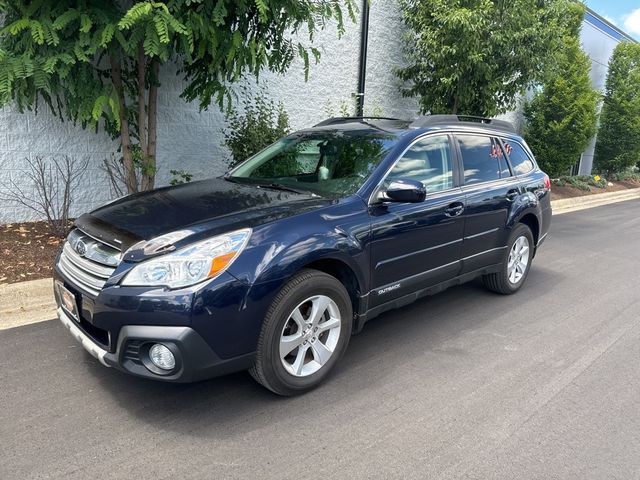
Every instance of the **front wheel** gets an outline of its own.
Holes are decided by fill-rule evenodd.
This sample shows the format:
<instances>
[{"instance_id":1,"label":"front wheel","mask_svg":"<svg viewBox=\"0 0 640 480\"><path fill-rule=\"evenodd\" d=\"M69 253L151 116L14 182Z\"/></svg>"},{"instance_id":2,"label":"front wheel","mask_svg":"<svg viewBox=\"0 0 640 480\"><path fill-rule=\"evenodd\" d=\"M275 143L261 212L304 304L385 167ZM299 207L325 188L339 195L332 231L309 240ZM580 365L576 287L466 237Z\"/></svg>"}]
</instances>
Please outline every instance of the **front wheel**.
<instances>
[{"instance_id":1,"label":"front wheel","mask_svg":"<svg viewBox=\"0 0 640 480\"><path fill-rule=\"evenodd\" d=\"M502 262L500 271L495 273L483 276L484 285L489 289L495 292L506 295L515 293L521 288L528 274L530 268L534 250L534 242L532 233L528 226L523 224L519 224L514 227L509 240L508 247L506 251Z\"/></svg>"},{"instance_id":2,"label":"front wheel","mask_svg":"<svg viewBox=\"0 0 640 480\"><path fill-rule=\"evenodd\" d=\"M267 312L259 338L255 363L249 372L257 381L270 390L281 395L292 395L305 392L315 387L323 381L346 349L352 330L352 307L350 297L344 286L334 277L319 271L309 269L301 271L288 282L276 296Z\"/></svg>"}]
</instances>

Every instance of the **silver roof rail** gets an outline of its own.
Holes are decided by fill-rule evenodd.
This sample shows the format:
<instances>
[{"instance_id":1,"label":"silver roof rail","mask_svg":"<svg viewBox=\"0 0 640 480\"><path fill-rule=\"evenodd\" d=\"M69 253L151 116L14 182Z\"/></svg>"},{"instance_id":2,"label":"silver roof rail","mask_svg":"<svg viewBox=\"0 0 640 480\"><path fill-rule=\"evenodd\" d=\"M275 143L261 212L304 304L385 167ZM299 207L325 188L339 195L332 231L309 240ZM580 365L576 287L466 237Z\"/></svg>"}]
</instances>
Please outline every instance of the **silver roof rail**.
<instances>
[{"instance_id":1,"label":"silver roof rail","mask_svg":"<svg viewBox=\"0 0 640 480\"><path fill-rule=\"evenodd\" d=\"M315 127L354 122L370 120L376 120L399 121L403 121L400 119L388 117L368 116L351 116L349 117L335 117L329 118L313 126Z\"/></svg>"},{"instance_id":2,"label":"silver roof rail","mask_svg":"<svg viewBox=\"0 0 640 480\"><path fill-rule=\"evenodd\" d=\"M463 115L456 115L451 114L447 115L427 115L419 117L408 126L415 129L448 124L457 124L469 126L484 126L491 127L498 130L503 130L512 133L517 133L512 123L502 120L475 116Z\"/></svg>"}]
</instances>

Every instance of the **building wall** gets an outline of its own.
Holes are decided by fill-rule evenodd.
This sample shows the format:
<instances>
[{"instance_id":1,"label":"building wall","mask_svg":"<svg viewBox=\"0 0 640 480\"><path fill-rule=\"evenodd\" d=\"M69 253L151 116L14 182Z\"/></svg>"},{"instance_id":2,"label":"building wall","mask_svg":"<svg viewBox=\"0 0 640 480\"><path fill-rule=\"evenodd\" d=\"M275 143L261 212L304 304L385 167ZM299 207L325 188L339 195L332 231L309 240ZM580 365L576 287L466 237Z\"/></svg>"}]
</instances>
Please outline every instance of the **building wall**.
<instances>
[{"instance_id":1,"label":"building wall","mask_svg":"<svg viewBox=\"0 0 640 480\"><path fill-rule=\"evenodd\" d=\"M77 195L72 215L78 215L108 201L111 195L106 177L100 166L104 159L117 154L117 145L102 131L96 133L57 119L41 104L37 115L32 112L21 114L11 107L0 108L0 198L7 190L11 181L28 188L24 158L69 155L79 160L88 159L91 165ZM320 64L311 66L309 79L305 84L301 60L294 62L286 76L266 73L259 79L270 97L283 103L289 115L292 128L297 129L312 125L331 115L337 115L341 104L353 105L352 94L356 91L359 54L360 22L347 25L347 31L342 38L338 38L335 28L330 27L316 37L316 46L323 52ZM197 104L188 104L178 97L185 85L176 74L176 66L162 68L158 112L158 186L167 185L171 177L169 171L173 169L188 171L197 179L220 175L225 172L229 155L223 143L224 116L215 105L204 111L199 111ZM418 113L417 100L402 97L399 92L399 82L392 71L402 63L401 47L402 21L396 0L374 0L371 4L365 107L365 114L380 113L385 116L412 118ZM603 87L608 59L616 42L611 35L585 22L582 34L582 42L593 61L592 79L597 88ZM5 203L0 204L0 223L37 219L35 214L26 208ZM593 148L583 156L583 166L590 171ZM515 112L505 117L517 123L521 120Z\"/></svg>"}]
</instances>

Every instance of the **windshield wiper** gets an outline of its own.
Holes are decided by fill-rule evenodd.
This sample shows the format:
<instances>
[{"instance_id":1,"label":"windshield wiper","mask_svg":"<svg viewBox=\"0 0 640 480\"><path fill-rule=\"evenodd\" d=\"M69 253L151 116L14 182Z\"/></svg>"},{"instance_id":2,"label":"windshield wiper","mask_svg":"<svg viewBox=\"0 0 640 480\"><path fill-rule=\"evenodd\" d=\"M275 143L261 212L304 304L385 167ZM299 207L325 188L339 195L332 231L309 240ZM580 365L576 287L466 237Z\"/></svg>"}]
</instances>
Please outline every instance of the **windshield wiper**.
<instances>
[{"instance_id":1,"label":"windshield wiper","mask_svg":"<svg viewBox=\"0 0 640 480\"><path fill-rule=\"evenodd\" d=\"M310 192L299 190L282 184L276 183L272 183L268 184L257 184L258 187L263 188L269 188L277 190L286 191L295 193L300 194L308 194L312 192Z\"/></svg>"},{"instance_id":2,"label":"windshield wiper","mask_svg":"<svg viewBox=\"0 0 640 480\"><path fill-rule=\"evenodd\" d=\"M299 194L309 194L314 196L318 196L318 195L310 191L301 190L278 183L264 183L253 181L246 179L247 181L242 177L224 176L223 179L230 182L245 185L253 185L259 188L265 188L283 191L286 191Z\"/></svg>"}]
</instances>

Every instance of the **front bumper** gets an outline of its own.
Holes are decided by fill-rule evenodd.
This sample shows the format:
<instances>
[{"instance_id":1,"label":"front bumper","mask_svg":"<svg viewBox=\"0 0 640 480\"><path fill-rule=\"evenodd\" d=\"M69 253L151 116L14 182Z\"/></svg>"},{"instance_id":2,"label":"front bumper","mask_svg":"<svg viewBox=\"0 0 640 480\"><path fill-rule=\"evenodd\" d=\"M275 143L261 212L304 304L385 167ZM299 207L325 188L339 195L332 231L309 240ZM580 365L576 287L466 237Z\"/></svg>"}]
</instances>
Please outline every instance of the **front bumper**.
<instances>
[{"instance_id":1,"label":"front bumper","mask_svg":"<svg viewBox=\"0 0 640 480\"><path fill-rule=\"evenodd\" d=\"M57 310L58 317L63 325L69 330L72 335L85 349L88 352L105 366L109 367L111 365L104 359L108 354L107 350L104 349L98 345L76 325L74 321L59 307Z\"/></svg>"},{"instance_id":2,"label":"front bumper","mask_svg":"<svg viewBox=\"0 0 640 480\"><path fill-rule=\"evenodd\" d=\"M105 366L114 368L136 376L171 382L192 382L250 368L254 359L254 353L228 359L220 359L196 331L186 326L169 326L127 325L120 330L117 345L113 353L106 350L89 337L62 308L58 308L57 313L61 322L84 348L89 353ZM147 355L149 347L155 343L161 343L169 348L176 358L176 367L171 372L163 372L152 365Z\"/></svg>"}]
</instances>

